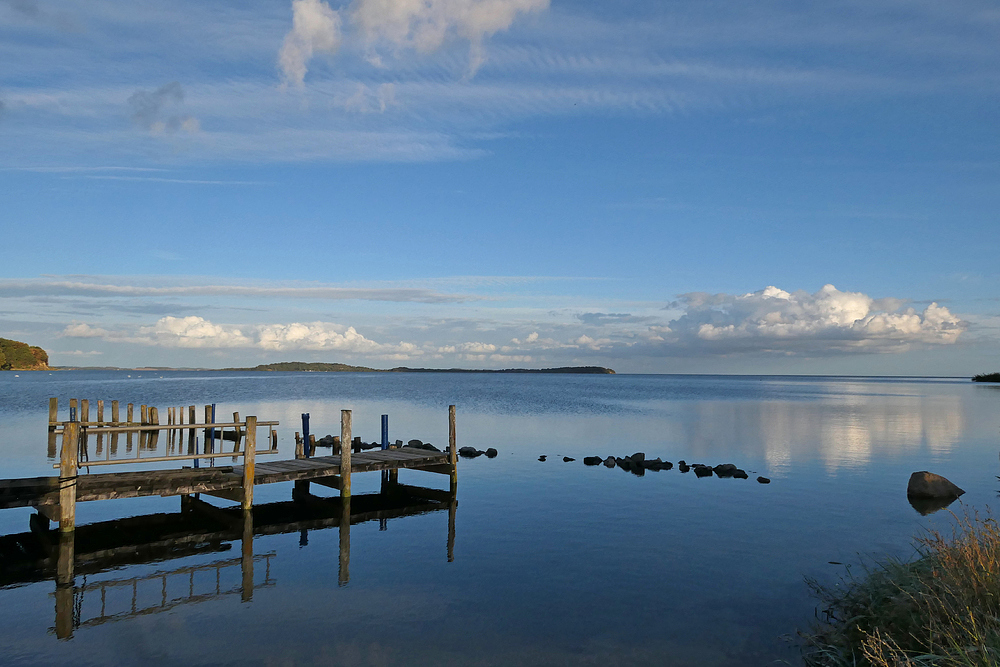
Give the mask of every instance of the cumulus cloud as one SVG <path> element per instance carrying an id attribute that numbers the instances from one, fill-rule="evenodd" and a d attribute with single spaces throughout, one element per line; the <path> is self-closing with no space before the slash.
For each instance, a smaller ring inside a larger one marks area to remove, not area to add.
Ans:
<path id="1" fill-rule="evenodd" d="M 171 134 L 181 131 L 195 134 L 201 127 L 197 119 L 189 115 L 172 114 L 168 111 L 184 102 L 183 90 L 179 82 L 173 81 L 153 91 L 138 90 L 128 98 L 128 104 L 133 108 L 132 121 L 156 135 Z"/>
<path id="2" fill-rule="evenodd" d="M 383 42 L 399 47 L 412 48 L 421 53 L 429 53 L 439 49 L 446 40 L 457 37 L 470 43 L 470 73 L 474 73 L 485 60 L 483 45 L 486 38 L 511 26 L 518 15 L 542 11 L 548 7 L 550 0 L 355 0 L 350 17 L 372 45 Z"/>
<path id="3" fill-rule="evenodd" d="M 74 323 L 67 326 L 61 334 L 63 337 L 86 338 L 100 338 L 109 335 L 109 332 L 105 329 L 97 327 L 93 327 L 85 323 Z"/>
<path id="4" fill-rule="evenodd" d="M 741 295 L 693 293 L 683 295 L 669 307 L 683 309 L 685 313 L 664 327 L 651 328 L 651 337 L 664 343 L 724 353 L 744 351 L 758 351 L 822 353 L 853 351 L 899 351 L 915 344 L 952 344 L 968 326 L 944 307 L 932 302 L 921 313 L 911 307 L 902 309 L 899 300 L 877 300 L 860 292 L 843 292 L 830 285 L 826 285 L 813 295 L 803 291 L 791 293 L 772 286 L 760 291 Z"/>
<path id="5" fill-rule="evenodd" d="M 303 85 L 309 62 L 315 53 L 322 52 L 333 54 L 339 49 L 341 38 L 341 20 L 339 12 L 334 10 L 323 0 L 294 0 L 292 4 L 293 18 L 293 26 L 286 36 L 279 54 L 279 62 L 285 82 L 300 86 Z"/>

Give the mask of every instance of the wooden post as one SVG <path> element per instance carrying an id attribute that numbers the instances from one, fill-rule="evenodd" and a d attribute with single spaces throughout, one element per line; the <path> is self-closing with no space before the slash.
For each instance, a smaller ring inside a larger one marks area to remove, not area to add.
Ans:
<path id="1" fill-rule="evenodd" d="M 270 432 L 271 436 L 270 440 L 271 442 L 271 451 L 278 451 L 278 434 L 276 429 L 272 428 Z"/>
<path id="2" fill-rule="evenodd" d="M 148 407 L 145 405 L 140 405 L 140 421 L 141 425 L 148 425 Z"/>
<path id="3" fill-rule="evenodd" d="M 59 640 L 71 639 L 73 633 L 74 619 L 74 607 L 75 545 L 75 531 L 61 532 L 58 547 L 56 585 L 55 597 L 56 607 L 56 635 Z"/>
<path id="4" fill-rule="evenodd" d="M 104 401 L 100 399 L 97 402 L 97 421 L 99 425 L 103 425 L 104 419 Z"/>
<path id="5" fill-rule="evenodd" d="M 58 420 L 58 398 L 53 397 L 49 399 L 49 426 L 53 427 L 57 424 Z"/>
<path id="6" fill-rule="evenodd" d="M 70 412 L 69 415 L 69 421 L 78 421 L 78 411 L 77 413 L 78 405 L 78 400 L 74 398 L 69 401 Z"/>
<path id="7" fill-rule="evenodd" d="M 83 424 L 87 424 L 89 421 L 89 399 L 82 399 L 80 402 L 80 420 Z"/>
<path id="8" fill-rule="evenodd" d="M 60 458 L 60 474 L 59 478 L 60 496 L 60 532 L 72 531 L 75 529 L 75 507 L 76 503 L 78 451 L 80 438 L 80 425 L 77 421 L 64 424 L 63 433 L 63 441 Z"/>
<path id="9" fill-rule="evenodd" d="M 304 458 L 304 446 L 302 438 L 299 432 L 295 432 L 295 459 L 300 459 Z"/>
<path id="10" fill-rule="evenodd" d="M 120 423 L 119 419 L 120 417 L 119 404 L 119 400 L 113 400 L 111 407 L 112 421 L 116 426 Z"/>
<path id="11" fill-rule="evenodd" d="M 456 405 L 449 405 L 449 458 L 452 469 L 450 478 L 451 492 L 455 493 L 457 486 L 457 447 L 456 424 Z"/>
<path id="12" fill-rule="evenodd" d="M 237 441 L 236 449 L 238 452 L 238 447 L 240 438 L 242 438 L 242 431 L 238 425 L 235 430 L 237 437 Z M 240 419 L 239 412 L 233 412 L 233 423 L 240 423 Z"/>
<path id="13" fill-rule="evenodd" d="M 246 440 L 244 452 L 243 487 L 243 493 L 242 508 L 247 511 L 252 507 L 253 501 L 254 480 L 255 470 L 255 453 L 256 441 L 257 419 L 255 416 L 248 416 L 246 422 Z"/>
<path id="14" fill-rule="evenodd" d="M 352 414 L 351 410 L 342 410 L 341 428 L 341 443 L 348 443 L 341 447 L 340 462 L 341 484 L 341 498 L 343 499 L 351 497 L 351 448 L 349 443 L 352 441 Z"/>
<path id="15" fill-rule="evenodd" d="M 309 436 L 308 447 L 308 451 L 315 455 L 316 449 L 316 437 L 314 433 Z"/>
<path id="16" fill-rule="evenodd" d="M 152 425 L 159 425 L 159 421 L 158 410 L 156 407 L 149 407 L 149 420 Z"/>
<path id="17" fill-rule="evenodd" d="M 133 424 L 134 416 L 134 407 L 132 403 L 127 403 L 127 422 L 129 425 Z"/>

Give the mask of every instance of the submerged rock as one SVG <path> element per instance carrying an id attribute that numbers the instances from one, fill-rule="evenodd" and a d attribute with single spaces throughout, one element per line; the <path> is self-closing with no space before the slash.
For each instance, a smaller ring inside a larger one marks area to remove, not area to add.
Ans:
<path id="1" fill-rule="evenodd" d="M 571 462 L 576 460 L 575 458 L 564 456 L 563 459 L 564 462 Z"/>
<path id="2" fill-rule="evenodd" d="M 546 461 L 547 457 L 546 455 L 540 455 L 538 459 L 538 461 L 542 462 Z"/>
<path id="3" fill-rule="evenodd" d="M 748 475 L 745 471 L 741 469 L 737 469 L 733 474 L 733 478 L 744 479 L 748 479 Z"/>
<path id="4" fill-rule="evenodd" d="M 632 462 L 637 464 L 642 465 L 645 459 L 645 453 L 641 452 L 638 452 L 628 457 Z"/>
<path id="5" fill-rule="evenodd" d="M 964 490 L 960 488 L 947 479 L 939 475 L 925 471 L 912 473 L 907 486 L 907 496 L 914 498 L 933 498 L 942 499 L 949 498 L 953 499 L 965 494 Z"/>
<path id="6" fill-rule="evenodd" d="M 694 471 L 697 477 L 701 478 L 706 477 L 712 476 L 714 472 L 712 468 L 704 465 L 694 466 Z"/>
<path id="7" fill-rule="evenodd" d="M 440 450 L 431 444 L 429 443 L 413 444 L 408 444 L 404 446 L 404 448 L 417 449 L 427 451 L 439 452 Z M 414 442 L 420 443 L 419 440 Z M 467 448 L 470 449 L 475 449 L 473 448 Z M 412 443 L 415 441 L 410 441 Z"/>
<path id="8" fill-rule="evenodd" d="M 772 481 L 769 478 L 761 476 L 757 476 L 757 481 L 762 484 L 768 484 Z"/>

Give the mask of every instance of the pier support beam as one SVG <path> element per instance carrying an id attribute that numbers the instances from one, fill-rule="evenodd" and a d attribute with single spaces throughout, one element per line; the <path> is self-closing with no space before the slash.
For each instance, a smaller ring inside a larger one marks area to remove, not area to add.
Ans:
<path id="1" fill-rule="evenodd" d="M 341 443 L 347 443 L 342 445 L 340 456 L 341 498 L 344 499 L 351 497 L 351 448 L 350 444 L 352 440 L 352 414 L 351 410 L 342 410 L 341 427 Z"/>
<path id="2" fill-rule="evenodd" d="M 339 555 L 338 584 L 343 587 L 349 583 L 350 576 L 349 572 L 350 558 L 351 501 L 350 496 L 341 496 L 341 516 L 339 526 Z M 349 414 L 351 411 L 344 411 Z"/>
<path id="3" fill-rule="evenodd" d="M 245 511 L 249 511 L 253 504 L 253 495 L 255 471 L 255 459 L 257 420 L 256 416 L 248 416 L 246 422 L 246 439 L 244 456 L 243 479 L 243 494 L 242 507 Z"/>
<path id="4" fill-rule="evenodd" d="M 68 639 L 72 637 L 74 626 L 75 607 L 74 602 L 75 550 L 75 533 L 73 531 L 61 533 L 58 548 L 56 586 L 55 596 L 56 600 L 56 635 L 58 639 Z"/>
<path id="5" fill-rule="evenodd" d="M 451 492 L 454 493 L 457 491 L 457 448 L 456 422 L 456 405 L 449 405 L 449 461 L 452 468 L 450 477 L 451 487 Z"/>
<path id="6" fill-rule="evenodd" d="M 61 451 L 59 484 L 60 494 L 60 532 L 69 532 L 75 530 L 75 516 L 77 489 L 78 459 L 78 453 L 80 438 L 80 424 L 76 422 L 69 422 L 64 425 L 63 434 L 63 442 Z"/>

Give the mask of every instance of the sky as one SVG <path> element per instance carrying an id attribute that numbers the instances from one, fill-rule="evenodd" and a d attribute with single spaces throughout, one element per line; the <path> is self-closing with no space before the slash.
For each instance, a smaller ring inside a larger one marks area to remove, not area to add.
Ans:
<path id="1" fill-rule="evenodd" d="M 989 0 L 757 0 L 348 0 L 87 0 L 0 0 L 0 336 L 43 346 L 56 366 L 228 367 L 292 360 L 338 362 L 377 367 L 499 368 L 598 365 L 629 373 L 722 373 L 964 376 L 1000 369 L 1000 232 L 1000 8 Z"/>

